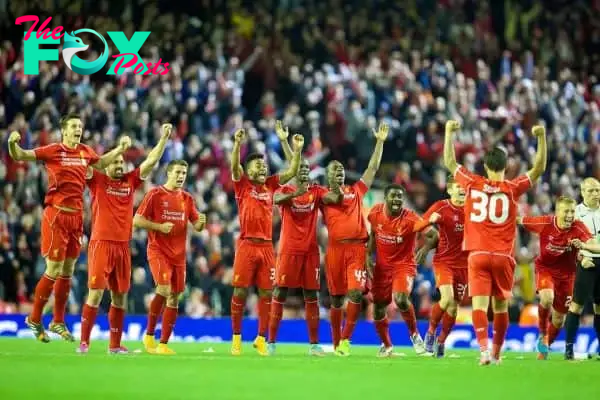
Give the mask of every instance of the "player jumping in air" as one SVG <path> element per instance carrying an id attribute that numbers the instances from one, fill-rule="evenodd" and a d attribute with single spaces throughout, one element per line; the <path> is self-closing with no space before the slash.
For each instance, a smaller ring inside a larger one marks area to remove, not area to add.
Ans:
<path id="1" fill-rule="evenodd" d="M 436 357 L 443 357 L 445 352 L 445 341 L 456 321 L 458 307 L 462 301 L 467 289 L 468 280 L 467 275 L 467 261 L 468 253 L 462 250 L 464 223 L 464 210 L 465 190 L 450 177 L 447 186 L 447 193 L 451 195 L 449 199 L 438 201 L 431 206 L 423 216 L 424 220 L 437 226 L 439 233 L 433 240 L 426 240 L 424 245 L 418 250 L 416 259 L 418 264 L 424 263 L 426 255 L 434 247 L 436 251 L 433 261 L 436 284 L 441 296 L 439 301 L 433 306 L 430 318 L 429 328 L 425 338 L 425 344 L 427 352 L 433 352 L 436 341 L 437 329 L 441 321 L 442 327 L 437 340 Z"/>
<path id="2" fill-rule="evenodd" d="M 149 309 L 147 329 L 142 341 L 147 352 L 152 354 L 169 355 L 176 354 L 167 345 L 176 321 L 178 310 L 178 296 L 185 291 L 186 261 L 186 250 L 188 222 L 192 223 L 196 232 L 202 231 L 206 224 L 206 216 L 198 212 L 192 195 L 182 189 L 187 178 L 188 164 L 183 160 L 174 160 L 167 165 L 167 180 L 165 184 L 154 188 L 146 194 L 133 219 L 134 226 L 148 231 L 147 257 L 152 275 L 156 285 L 156 292 Z M 162 324 L 160 342 L 157 347 L 155 340 L 155 327 L 162 313 Z"/>
<path id="3" fill-rule="evenodd" d="M 310 165 L 306 159 L 302 159 L 296 178 L 295 185 L 289 184 L 282 187 L 274 196 L 274 202 L 279 206 L 282 219 L 282 224 L 275 282 L 276 286 L 273 292 L 269 330 L 269 338 L 268 351 L 270 355 L 274 354 L 276 348 L 275 344 L 285 302 L 287 298 L 288 288 L 302 288 L 305 302 L 305 311 L 309 334 L 309 355 L 321 356 L 325 354 L 319 343 L 318 329 L 319 325 L 318 291 L 320 286 L 320 259 L 316 230 L 319 209 L 322 204 L 331 204 L 340 202 L 342 198 L 342 191 L 327 193 L 327 189 L 309 182 Z M 294 154 L 288 142 L 288 130 L 284 128 L 279 120 L 276 124 L 277 134 L 281 140 L 286 157 L 290 162 Z"/>
<path id="4" fill-rule="evenodd" d="M 331 299 L 330 318 L 333 342 L 336 356 L 348 356 L 350 352 L 350 340 L 360 313 L 362 300 L 367 278 L 366 264 L 366 243 L 368 239 L 368 234 L 364 218 L 362 206 L 363 198 L 372 184 L 381 161 L 384 143 L 388 135 L 389 129 L 387 124 L 383 123 L 373 133 L 377 141 L 367 168 L 359 181 L 351 186 L 344 185 L 345 177 L 345 171 L 343 165 L 338 161 L 331 161 L 327 168 L 327 177 L 330 190 L 336 192 L 336 187 L 341 187 L 343 194 L 343 200 L 338 204 L 323 205 L 322 209 L 329 236 L 326 258 L 326 273 L 327 283 Z M 347 295 L 349 299 L 347 306 L 345 327 L 342 333 L 342 316 L 344 300 Z"/>
<path id="5" fill-rule="evenodd" d="M 294 152 L 289 168 L 278 175 L 269 176 L 266 162 L 262 154 L 251 154 L 246 158 L 245 174 L 240 162 L 240 148 L 245 136 L 244 130 L 238 130 L 234 136 L 234 144 L 232 152 L 231 168 L 235 194 L 240 220 L 240 236 L 235 253 L 233 282 L 234 292 L 231 302 L 231 314 L 233 335 L 231 351 L 232 355 L 240 355 L 242 348 L 241 328 L 243 314 L 249 287 L 257 286 L 259 299 L 258 334 L 254 342 L 254 346 L 260 355 L 268 355 L 266 336 L 268 328 L 273 284 L 275 277 L 275 264 L 272 237 L 273 194 L 284 184 L 291 180 L 298 172 L 304 139 L 301 135 L 294 135 L 293 142 Z"/>
<path id="6" fill-rule="evenodd" d="M 426 226 L 423 220 L 414 212 L 403 207 L 404 188 L 396 184 L 386 187 L 384 192 L 385 204 L 376 204 L 371 210 L 368 216 L 371 227 L 371 232 L 368 245 L 367 266 L 369 274 L 372 278 L 372 288 L 374 307 L 374 317 L 376 330 L 382 341 L 382 345 L 378 353 L 378 357 L 389 357 L 393 355 L 393 349 L 389 333 L 389 323 L 386 313 L 387 306 L 394 300 L 407 326 L 411 341 L 417 354 L 425 354 L 425 348 L 424 343 L 417 329 L 417 323 L 414 307 L 410 301 L 410 296 L 416 272 L 415 249 L 417 231 Z M 437 233 L 434 229 L 427 227 L 426 234 L 429 240 L 433 240 Z M 376 259 L 374 265 L 371 261 L 371 254 L 375 251 Z"/>
<path id="7" fill-rule="evenodd" d="M 557 337 L 564 322 L 566 313 L 571 302 L 577 264 L 577 248 L 571 245 L 576 238 L 578 242 L 585 243 L 592 237 L 589 231 L 583 223 L 575 220 L 575 211 L 576 201 L 568 197 L 560 196 L 556 203 L 555 215 L 550 215 L 520 218 L 520 223 L 529 231 L 539 235 L 539 256 L 535 259 L 536 279 L 536 286 L 540 299 L 538 307 L 539 323 L 539 336 L 537 346 L 539 360 L 548 358 L 549 347 Z"/>
<path id="8" fill-rule="evenodd" d="M 91 193 L 92 213 L 92 231 L 89 245 L 88 270 L 88 285 L 89 291 L 86 302 L 82 309 L 81 324 L 81 339 L 77 352 L 87 354 L 90 344 L 90 336 L 104 291 L 107 287 L 111 292 L 111 304 L 108 315 L 110 334 L 109 353 L 129 353 L 121 344 L 121 340 L 126 303 L 126 295 L 130 288 L 131 270 L 131 258 L 129 242 L 131 238 L 134 201 L 135 192 L 149 175 L 162 156 L 172 130 L 172 124 L 162 124 L 162 137 L 139 167 L 128 173 L 124 172 L 124 158 L 120 156 L 106 168 L 105 173 L 89 167 L 88 185 Z"/>
<path id="9" fill-rule="evenodd" d="M 484 157 L 484 167 L 488 178 L 474 174 L 458 164 L 456 160 L 453 143 L 453 137 L 460 127 L 458 121 L 448 121 L 445 128 L 444 161 L 445 166 L 453 175 L 456 182 L 464 188 L 466 193 L 465 206 L 465 221 L 463 250 L 469 251 L 468 264 L 468 285 L 473 307 L 472 318 L 475 332 L 481 353 L 480 364 L 500 363 L 500 354 L 508 326 L 508 300 L 511 296 L 514 275 L 515 261 L 513 257 L 517 218 L 517 201 L 545 171 L 547 156 L 545 129 L 541 126 L 534 126 L 531 133 L 538 138 L 538 146 L 533 168 L 524 175 L 512 180 L 505 180 L 507 157 L 505 150 L 497 148 L 488 151 Z M 493 330 L 493 346 L 491 356 L 488 347 L 488 321 L 487 312 L 491 295 L 494 315 Z"/>
<path id="10" fill-rule="evenodd" d="M 574 351 L 573 347 L 584 306 L 591 296 L 593 301 L 594 319 L 593 325 L 598 339 L 600 342 L 600 252 L 592 251 L 588 248 L 583 248 L 581 253 L 584 257 L 577 269 L 573 293 L 573 299 L 569 307 L 565 323 L 566 342 L 565 353 L 565 360 L 574 360 Z M 594 178 L 586 178 L 581 185 L 581 193 L 584 201 L 577 206 L 575 212 L 575 218 L 583 222 L 593 236 L 595 242 L 600 242 L 600 182 Z M 600 346 L 597 356 L 600 360 Z"/>
<path id="11" fill-rule="evenodd" d="M 19 132 L 13 131 L 8 139 L 9 154 L 15 161 L 44 161 L 48 176 L 48 187 L 44 201 L 44 210 L 41 225 L 41 252 L 46 261 L 46 268 L 35 289 L 32 313 L 24 321 L 37 339 L 45 343 L 50 341 L 41 321 L 43 308 L 54 290 L 54 315 L 48 329 L 69 341 L 75 340 L 64 323 L 65 311 L 76 260 L 79 256 L 83 231 L 83 196 L 88 165 L 103 170 L 126 150 L 131 144 L 129 137 L 122 137 L 117 148 L 99 157 L 92 148 L 80 142 L 83 135 L 83 124 L 79 115 L 69 113 L 60 120 L 62 142 L 27 150 L 21 148 L 18 143 L 21 139 Z"/>

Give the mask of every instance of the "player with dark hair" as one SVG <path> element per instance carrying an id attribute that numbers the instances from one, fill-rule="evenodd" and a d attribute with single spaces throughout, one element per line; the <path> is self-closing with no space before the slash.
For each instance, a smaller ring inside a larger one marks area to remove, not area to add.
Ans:
<path id="1" fill-rule="evenodd" d="M 41 318 L 44 306 L 54 290 L 54 315 L 48 329 L 69 341 L 75 340 L 64 323 L 65 311 L 76 260 L 79 256 L 83 232 L 83 197 L 88 166 L 100 169 L 106 168 L 131 145 L 130 137 L 122 137 L 116 148 L 100 157 L 96 153 L 91 147 L 81 143 L 83 132 L 83 122 L 78 114 L 68 114 L 61 118 L 60 125 L 63 142 L 27 150 L 21 148 L 18 144 L 21 139 L 20 133 L 13 130 L 8 140 L 9 155 L 16 161 L 44 161 L 48 176 L 48 187 L 44 201 L 44 209 L 41 226 L 41 252 L 46 261 L 46 268 L 35 289 L 32 311 L 25 321 L 37 339 L 45 343 L 50 341 L 44 329 Z"/>
<path id="2" fill-rule="evenodd" d="M 152 275 L 156 285 L 156 293 L 149 306 L 147 329 L 142 341 L 146 350 L 150 354 L 171 355 L 176 354 L 167 345 L 177 318 L 178 308 L 178 296 L 185 291 L 186 261 L 186 250 L 188 222 L 192 223 L 195 231 L 200 232 L 206 226 L 206 216 L 198 212 L 192 195 L 183 190 L 187 175 L 188 163 L 183 160 L 174 160 L 167 165 L 167 180 L 165 184 L 154 188 L 146 194 L 133 219 L 133 226 L 148 231 L 147 257 Z M 158 319 L 162 315 L 161 337 L 158 346 L 155 341 L 155 330 Z"/>
<path id="3" fill-rule="evenodd" d="M 450 176 L 447 183 L 447 192 L 451 198 L 435 202 L 423 215 L 423 219 L 430 224 L 435 224 L 440 234 L 432 240 L 427 240 L 417 253 L 417 264 L 423 264 L 427 253 L 432 249 L 436 248 L 433 264 L 436 285 L 440 293 L 440 300 L 432 307 L 429 326 L 425 339 L 425 346 L 428 353 L 435 351 L 437 357 L 443 357 L 445 352 L 445 341 L 455 323 L 459 306 L 466 292 L 468 283 L 467 270 L 467 261 L 468 253 L 462 250 L 464 223 L 465 216 L 464 212 L 465 190 Z M 436 339 L 437 329 L 441 321 L 442 326 L 440 334 Z M 437 341 L 437 347 L 433 348 Z"/>
<path id="4" fill-rule="evenodd" d="M 536 279 L 536 285 L 540 300 L 538 307 L 539 323 L 539 336 L 537 346 L 539 360 L 548 358 L 549 347 L 557 337 L 564 322 L 567 311 L 572 298 L 578 254 L 577 247 L 573 243 L 586 243 L 593 237 L 583 222 L 575 220 L 575 200 L 565 196 L 560 196 L 556 203 L 555 215 L 549 215 L 519 218 L 519 222 L 527 230 L 539 235 L 539 256 L 535 259 Z"/>
<path id="5" fill-rule="evenodd" d="M 91 193 L 92 213 L 92 230 L 88 251 L 88 296 L 82 310 L 81 323 L 81 339 L 77 352 L 86 354 L 89 349 L 91 332 L 95 322 L 99 306 L 106 287 L 111 291 L 111 304 L 108 315 L 110 334 L 109 352 L 114 354 L 129 353 L 121 344 L 124 316 L 126 308 L 126 295 L 130 288 L 131 272 L 131 258 L 129 242 L 132 234 L 132 221 L 134 210 L 134 198 L 136 190 L 142 185 L 162 156 L 172 130 L 172 124 L 162 124 L 162 137 L 139 167 L 130 172 L 124 173 L 125 160 L 121 155 L 105 169 L 105 173 L 89 167 L 88 185 Z"/>
<path id="6" fill-rule="evenodd" d="M 366 263 L 366 244 L 368 237 L 362 206 L 363 199 L 373 182 L 380 165 L 384 144 L 389 132 L 388 124 L 381 123 L 377 131 L 372 131 L 377 141 L 367 168 L 359 181 L 350 186 L 344 185 L 345 179 L 345 171 L 343 165 L 338 161 L 331 161 L 327 167 L 327 179 L 330 190 L 335 192 L 339 186 L 343 193 L 343 199 L 337 204 L 322 205 L 322 211 L 329 236 L 326 257 L 326 275 L 329 292 L 331 299 L 330 318 L 333 342 L 336 356 L 348 356 L 350 352 L 350 340 L 361 311 L 361 305 L 367 278 Z M 342 308 L 347 295 L 348 301 L 346 312 L 346 321 L 342 333 Z"/>
<path id="7" fill-rule="evenodd" d="M 591 298 L 593 303 L 594 319 L 593 325 L 598 339 L 600 342 L 600 253 L 585 246 L 580 253 L 584 257 L 577 269 L 573 293 L 573 299 L 569 307 L 565 323 L 566 342 L 565 359 L 570 360 L 574 359 L 574 351 L 573 347 L 585 303 Z M 583 222 L 591 233 L 596 243 L 600 242 L 600 182 L 595 178 L 590 177 L 583 180 L 581 184 L 582 203 L 577 205 L 575 211 L 575 218 Z M 597 356 L 600 360 L 600 346 Z"/>
<path id="8" fill-rule="evenodd" d="M 371 210 L 368 217 L 371 227 L 371 232 L 368 243 L 367 270 L 372 279 L 372 290 L 374 306 L 374 320 L 376 329 L 382 341 L 382 345 L 378 353 L 378 357 L 389 357 L 393 355 L 393 349 L 389 333 L 389 323 L 386 313 L 387 306 L 391 303 L 392 299 L 396 304 L 407 326 L 411 341 L 417 354 L 421 355 L 425 353 L 424 343 L 418 331 L 415 311 L 410 299 L 413 284 L 416 274 L 415 251 L 417 232 L 425 227 L 424 221 L 414 212 L 403 207 L 403 203 L 405 190 L 401 185 L 394 184 L 386 187 L 384 192 L 385 203 L 376 204 Z M 426 235 L 429 240 L 434 240 L 437 235 L 436 229 L 426 228 Z M 371 256 L 375 252 L 375 263 L 373 263 Z"/>
<path id="9" fill-rule="evenodd" d="M 475 332 L 481 353 L 480 364 L 487 365 L 500 362 L 500 353 L 508 326 L 508 300 L 511 296 L 514 276 L 515 261 L 513 257 L 517 218 L 517 201 L 546 170 L 547 154 L 545 130 L 543 126 L 534 126 L 531 133 L 538 138 L 538 147 L 533 168 L 524 175 L 512 180 L 505 180 L 507 156 L 504 150 L 497 148 L 491 150 L 484 156 L 484 166 L 487 178 L 474 174 L 457 163 L 453 143 L 454 134 L 461 128 L 459 122 L 450 120 L 445 125 L 444 164 L 453 175 L 457 183 L 465 189 L 466 195 L 464 210 L 465 214 L 464 240 L 463 249 L 469 251 L 468 264 L 468 285 L 473 307 L 472 318 Z M 494 315 L 493 347 L 491 356 L 488 347 L 488 309 L 491 295 Z"/>
<path id="10" fill-rule="evenodd" d="M 234 135 L 234 143 L 232 152 L 231 169 L 237 206 L 239 211 L 240 227 L 240 237 L 236 247 L 233 270 L 233 283 L 234 291 L 231 302 L 231 314 L 233 335 L 231 351 L 232 355 L 240 355 L 242 350 L 241 330 L 243 313 L 249 289 L 252 285 L 258 288 L 259 308 L 258 334 L 254 342 L 254 347 L 260 355 L 268 355 L 266 336 L 269 324 L 272 291 L 275 278 L 275 262 L 272 235 L 273 198 L 275 192 L 284 184 L 291 180 L 298 172 L 304 139 L 301 135 L 294 135 L 293 140 L 294 153 L 289 167 L 278 175 L 268 176 L 268 166 L 262 154 L 251 154 L 246 158 L 245 172 L 240 163 L 240 148 L 245 136 L 244 130 L 238 130 Z"/>
<path id="11" fill-rule="evenodd" d="M 276 347 L 275 342 L 289 288 L 302 288 L 305 305 L 305 317 L 308 325 L 309 341 L 309 356 L 324 356 L 324 352 L 319 343 L 319 316 L 318 293 L 320 286 L 320 258 L 317 240 L 317 219 L 321 204 L 339 203 L 343 196 L 341 190 L 331 191 L 309 182 L 310 165 L 306 159 L 302 159 L 294 184 L 285 185 L 275 193 L 274 202 L 279 206 L 282 222 L 275 283 L 273 294 L 269 327 L 268 349 L 269 355 L 275 354 Z M 289 131 L 283 128 L 281 121 L 276 122 L 276 131 L 280 140 L 287 160 L 292 161 L 293 152 L 288 142 Z"/>

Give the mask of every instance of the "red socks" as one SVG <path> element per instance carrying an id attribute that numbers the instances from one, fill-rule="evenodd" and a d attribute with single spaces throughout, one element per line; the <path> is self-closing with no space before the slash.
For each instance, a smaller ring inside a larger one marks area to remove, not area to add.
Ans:
<path id="1" fill-rule="evenodd" d="M 282 318 L 283 308 L 283 303 L 273 298 L 271 306 L 271 313 L 269 323 L 269 330 L 268 343 L 275 343 L 280 324 Z"/>
<path id="2" fill-rule="evenodd" d="M 319 343 L 319 325 L 320 319 L 318 302 L 317 298 L 313 300 L 305 300 L 305 317 L 307 322 L 309 338 L 309 344 L 315 344 Z"/>
<path id="3" fill-rule="evenodd" d="M 438 303 L 435 303 L 433 307 L 432 307 L 429 324 L 428 334 L 433 335 L 435 335 L 438 326 L 444 314 L 444 310 L 442 310 L 440 306 L 438 301 Z"/>
<path id="4" fill-rule="evenodd" d="M 548 324 L 548 345 L 550 345 L 555 341 L 559 334 L 561 329 L 561 327 L 557 327 L 553 324 L 552 323 Z"/>
<path id="5" fill-rule="evenodd" d="M 541 303 L 538 306 L 538 319 L 539 319 L 538 323 L 539 331 L 541 336 L 546 336 L 547 332 L 548 325 L 550 312 L 550 309 L 546 308 L 543 307 Z"/>
<path id="6" fill-rule="evenodd" d="M 71 276 L 59 276 L 56 280 L 54 284 L 54 299 L 53 322 L 58 323 L 64 323 L 65 313 L 71 285 Z"/>
<path id="7" fill-rule="evenodd" d="M 116 307 L 111 304 L 108 315 L 109 324 L 110 332 L 110 340 L 109 349 L 116 349 L 121 346 L 121 342 L 124 320 L 125 310 L 121 308 Z"/>
<path id="8" fill-rule="evenodd" d="M 438 343 L 443 344 L 454 326 L 457 318 L 451 315 L 446 312 L 446 313 L 443 314 L 442 321 L 442 326 L 440 334 L 438 338 Z"/>
<path id="9" fill-rule="evenodd" d="M 167 306 L 164 310 L 162 322 L 161 334 L 160 343 L 164 344 L 168 343 L 170 337 L 174 327 L 179 309 Z M 112 337 L 112 331 L 111 334 Z"/>
<path id="10" fill-rule="evenodd" d="M 338 347 L 341 339 L 342 333 L 342 312 L 343 312 L 342 308 L 336 308 L 332 306 L 330 309 L 330 320 L 332 336 L 332 341 L 335 349 Z"/>
<path id="11" fill-rule="evenodd" d="M 165 297 L 157 293 L 152 300 L 150 306 L 148 314 L 148 320 L 146 332 L 147 335 L 154 336 L 156 326 L 158 319 L 163 312 L 163 308 L 166 301 Z"/>
<path id="12" fill-rule="evenodd" d="M 95 323 L 96 317 L 99 308 L 90 306 L 88 304 L 84 304 L 81 317 L 81 337 L 80 342 L 85 343 L 89 345 L 90 341 L 91 332 Z"/>
<path id="13" fill-rule="evenodd" d="M 480 351 L 487 351 L 489 338 L 488 331 L 488 322 L 487 311 L 473 309 L 472 314 L 473 327 L 476 335 L 476 337 L 480 347 Z"/>
<path id="14" fill-rule="evenodd" d="M 386 315 L 383 319 L 374 321 L 376 330 L 382 342 L 386 348 L 392 347 L 392 345 L 389 333 L 389 321 Z"/>
<path id="15" fill-rule="evenodd" d="M 410 336 L 414 335 L 417 331 L 417 327 L 416 316 L 414 306 L 410 303 L 408 310 L 404 311 L 400 311 L 400 313 L 407 326 L 408 331 Z"/>
<path id="16" fill-rule="evenodd" d="M 493 347 L 492 356 L 499 361 L 500 357 L 500 352 L 505 339 L 505 338 L 509 323 L 509 317 L 507 312 L 502 313 L 495 313 L 493 323 Z"/>
<path id="17" fill-rule="evenodd" d="M 355 303 L 349 300 L 347 304 L 345 325 L 344 326 L 342 336 L 343 339 L 349 339 L 351 338 L 361 311 L 361 303 Z"/>
<path id="18" fill-rule="evenodd" d="M 258 335 L 266 338 L 269 325 L 271 305 L 271 297 L 259 297 L 258 308 Z"/>
<path id="19" fill-rule="evenodd" d="M 244 314 L 245 299 L 242 299 L 234 295 L 231 300 L 231 312 L 232 330 L 234 335 L 241 335 L 242 322 L 243 312 Z"/>
<path id="20" fill-rule="evenodd" d="M 36 323 L 40 323 L 43 309 L 49 298 L 53 290 L 55 280 L 44 274 L 40 279 L 37 284 L 35 289 L 33 307 L 32 311 L 29 317 L 30 321 Z"/>

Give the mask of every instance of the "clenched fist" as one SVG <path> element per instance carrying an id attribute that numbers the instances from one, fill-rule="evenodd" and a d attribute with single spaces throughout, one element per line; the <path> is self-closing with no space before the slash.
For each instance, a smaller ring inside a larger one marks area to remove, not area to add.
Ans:
<path id="1" fill-rule="evenodd" d="M 454 120 L 450 120 L 446 122 L 445 128 L 445 132 L 448 133 L 452 134 L 456 132 L 460 129 L 460 124 L 458 121 Z"/>
<path id="2" fill-rule="evenodd" d="M 130 137 L 128 136 L 124 136 L 120 138 L 119 143 L 119 147 L 124 151 L 128 149 L 131 146 L 132 142 Z"/>
<path id="3" fill-rule="evenodd" d="M 173 130 L 173 125 L 169 123 L 165 123 L 161 125 L 162 137 L 165 138 L 169 138 Z"/>
<path id="4" fill-rule="evenodd" d="M 244 129 L 238 129 L 234 134 L 234 139 L 236 143 L 241 143 L 245 138 L 246 134 Z"/>
<path id="5" fill-rule="evenodd" d="M 535 137 L 539 138 L 540 137 L 545 136 L 546 132 L 545 129 L 546 128 L 541 125 L 537 125 L 532 128 L 532 133 Z"/>
<path id="6" fill-rule="evenodd" d="M 17 131 L 12 131 L 9 137 L 8 142 L 10 144 L 20 142 L 21 138 L 21 136 L 19 132 Z"/>
<path id="7" fill-rule="evenodd" d="M 171 231 L 174 225 L 173 223 L 169 222 L 164 222 L 166 223 L 161 223 L 159 227 L 159 231 L 164 234 L 169 234 Z"/>

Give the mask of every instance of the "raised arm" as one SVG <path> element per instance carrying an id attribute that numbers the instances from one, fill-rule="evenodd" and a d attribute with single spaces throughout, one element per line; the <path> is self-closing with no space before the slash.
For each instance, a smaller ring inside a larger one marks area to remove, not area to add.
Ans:
<path id="1" fill-rule="evenodd" d="M 361 178 L 367 187 L 370 188 L 374 180 L 380 165 L 382 156 L 384 143 L 387 138 L 389 131 L 389 126 L 385 123 L 381 123 L 377 131 L 373 130 L 373 133 L 376 138 L 376 144 L 369 162 L 367 168 L 363 174 Z"/>
<path id="2" fill-rule="evenodd" d="M 443 159 L 444 165 L 450 172 L 453 176 L 458 167 L 458 164 L 456 158 L 454 144 L 453 140 L 456 132 L 460 129 L 460 125 L 458 121 L 452 120 L 446 121 L 445 130 L 445 136 L 443 152 Z"/>
<path id="3" fill-rule="evenodd" d="M 545 129 L 542 125 L 537 125 L 532 128 L 533 135 L 537 137 L 538 141 L 537 150 L 533 168 L 526 173 L 534 184 L 541 176 L 542 176 L 546 169 L 547 161 L 547 154 L 546 133 Z"/>
<path id="4" fill-rule="evenodd" d="M 231 162 L 231 169 L 232 177 L 233 181 L 237 182 L 242 178 L 243 174 L 243 169 L 240 160 L 240 156 L 241 144 L 245 137 L 245 131 L 242 129 L 240 129 L 235 132 L 234 137 L 234 142 L 232 151 Z"/>
<path id="5" fill-rule="evenodd" d="M 279 192 L 274 195 L 274 203 L 277 205 L 289 203 L 293 199 L 302 195 L 307 192 L 308 186 L 307 183 L 298 186 L 294 192 L 286 193 L 281 193 Z"/>
<path id="6" fill-rule="evenodd" d="M 291 160 L 290 164 L 287 169 L 283 172 L 279 174 L 279 179 L 281 184 L 285 184 L 294 177 L 295 177 L 298 171 L 300 164 L 300 158 L 304 143 L 304 139 L 302 135 L 296 133 L 293 137 L 293 156 Z"/>
<path id="7" fill-rule="evenodd" d="M 123 154 L 131 145 L 131 140 L 128 136 L 124 136 L 120 138 L 118 146 L 112 150 L 104 154 L 100 157 L 99 161 L 92 165 L 93 168 L 101 170 L 106 168 L 110 164 L 119 156 Z"/>
<path id="8" fill-rule="evenodd" d="M 284 128 L 282 121 L 278 120 L 277 119 L 275 127 L 276 133 L 280 140 L 285 157 L 285 158 L 289 163 L 293 157 L 293 152 L 291 147 L 288 141 L 289 133 L 289 129 L 286 127 Z"/>
<path id="9" fill-rule="evenodd" d="M 10 135 L 8 141 L 8 146 L 9 154 L 14 160 L 19 161 L 36 161 L 36 156 L 34 150 L 26 150 L 20 147 L 19 143 L 21 139 L 21 134 L 17 131 L 13 131 Z"/>
<path id="10" fill-rule="evenodd" d="M 149 220 L 141 215 L 137 214 L 134 216 L 133 223 L 134 227 L 151 231 L 156 231 L 165 234 L 169 234 L 173 227 L 173 223 L 169 222 L 161 223 L 157 223 Z"/>
<path id="11" fill-rule="evenodd" d="M 169 139 L 173 128 L 171 124 L 163 124 L 161 128 L 162 132 L 161 136 L 157 144 L 149 153 L 145 160 L 141 163 L 140 168 L 140 174 L 143 180 L 149 175 L 155 166 L 162 157 L 164 153 L 166 145 Z"/>

